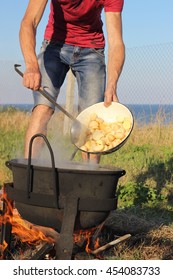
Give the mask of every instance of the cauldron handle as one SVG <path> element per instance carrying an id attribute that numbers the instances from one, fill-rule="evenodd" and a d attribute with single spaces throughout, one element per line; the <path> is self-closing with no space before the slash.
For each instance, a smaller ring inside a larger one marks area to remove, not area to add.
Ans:
<path id="1" fill-rule="evenodd" d="M 55 163 L 53 151 L 49 142 L 46 136 L 40 133 L 37 134 L 33 135 L 30 140 L 29 147 L 28 158 L 27 175 L 27 182 L 28 198 L 30 198 L 30 194 L 33 190 L 32 191 L 31 178 L 31 168 L 32 152 L 32 148 L 33 140 L 37 137 L 42 137 L 47 145 L 48 148 L 50 153 L 52 166 L 53 178 L 53 185 L 54 195 L 56 199 L 55 201 L 55 205 L 58 209 L 58 195 L 56 185 L 56 180 Z"/>

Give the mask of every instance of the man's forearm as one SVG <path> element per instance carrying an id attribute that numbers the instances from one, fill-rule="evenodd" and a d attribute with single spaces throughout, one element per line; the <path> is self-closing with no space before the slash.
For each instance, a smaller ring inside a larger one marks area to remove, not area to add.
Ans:
<path id="1" fill-rule="evenodd" d="M 26 68 L 32 70 L 31 68 L 35 68 L 36 72 L 38 70 L 38 66 L 36 52 L 35 53 L 36 41 L 36 30 L 39 23 L 41 19 L 48 1 L 49 0 L 40 0 L 34 1 L 36 0 L 30 0 L 24 16 L 21 23 L 19 36 L 20 38 L 20 42 L 21 48 L 24 58 L 26 64 Z"/>
<path id="2" fill-rule="evenodd" d="M 25 62 L 27 68 L 33 67 L 38 68 L 37 58 L 35 50 L 36 42 L 36 30 L 33 25 L 29 25 L 23 21 L 22 21 L 19 35 L 21 48 Z"/>
<path id="3" fill-rule="evenodd" d="M 27 21 L 23 20 L 21 24 L 20 33 L 20 40 L 21 48 L 25 62 L 26 69 L 25 70 L 23 76 L 23 84 L 24 86 L 33 90 L 37 90 L 40 87 L 41 83 L 41 76 L 37 58 L 35 50 L 36 42 L 36 29 L 33 25 L 33 23 L 28 23 Z"/>
<path id="4" fill-rule="evenodd" d="M 123 42 L 121 43 L 108 48 L 108 56 L 107 75 L 107 88 L 111 87 L 115 89 L 113 90 L 116 90 L 116 86 L 120 75 L 124 64 L 125 56 L 125 47 Z"/>
<path id="5" fill-rule="evenodd" d="M 108 37 L 108 53 L 107 74 L 107 84 L 105 92 L 105 105 L 108 106 L 110 105 L 112 101 L 118 101 L 117 93 L 116 88 L 117 90 L 117 83 L 123 67 L 125 58 L 125 48 L 122 36 L 122 24 L 121 13 L 107 12 L 106 15 L 107 39 Z"/>

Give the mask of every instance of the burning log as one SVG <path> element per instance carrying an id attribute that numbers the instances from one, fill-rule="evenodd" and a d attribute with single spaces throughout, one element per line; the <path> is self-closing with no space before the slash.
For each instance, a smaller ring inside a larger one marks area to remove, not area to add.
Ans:
<path id="1" fill-rule="evenodd" d="M 48 240 L 50 244 L 51 243 L 57 242 L 60 237 L 60 234 L 52 228 L 40 226 L 38 225 L 34 225 L 28 221 L 24 220 L 23 220 L 28 229 L 32 230 L 41 234 L 42 232 L 43 234 L 47 239 L 48 237 L 47 242 Z"/>

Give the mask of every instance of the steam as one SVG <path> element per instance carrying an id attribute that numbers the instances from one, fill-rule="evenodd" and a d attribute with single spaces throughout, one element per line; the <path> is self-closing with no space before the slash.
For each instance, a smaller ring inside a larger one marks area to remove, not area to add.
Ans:
<path id="1" fill-rule="evenodd" d="M 53 139 L 49 140 L 53 153 L 56 167 L 68 168 L 81 169 L 81 163 L 77 162 L 72 159 L 71 158 L 73 153 L 76 149 L 74 145 L 72 143 L 69 149 L 70 142 L 70 138 L 69 141 L 68 146 L 67 148 L 67 143 L 63 142 L 62 135 L 58 135 L 58 132 Z M 51 159 L 50 152 L 45 144 L 42 150 L 38 159 L 39 164 L 42 165 L 50 167 L 51 165 Z M 90 170 L 94 170 L 99 168 L 99 164 L 95 162 L 95 161 L 91 159 L 86 159 L 82 161 L 82 169 Z"/>
<path id="2" fill-rule="evenodd" d="M 52 139 L 48 139 L 49 142 L 51 146 L 53 153 L 56 167 L 57 166 L 59 166 L 66 162 L 70 160 L 73 149 L 75 149 L 71 143 L 70 145 L 70 139 L 65 139 L 62 137 L 62 133 L 61 133 L 57 131 L 51 138 Z M 51 157 L 50 152 L 47 146 L 45 144 L 41 152 L 38 159 L 45 164 L 49 166 L 51 165 Z"/>

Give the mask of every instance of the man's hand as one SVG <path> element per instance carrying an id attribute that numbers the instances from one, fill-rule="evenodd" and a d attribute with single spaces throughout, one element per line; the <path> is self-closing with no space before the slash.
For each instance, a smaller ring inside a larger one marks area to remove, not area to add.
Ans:
<path id="1" fill-rule="evenodd" d="M 107 88 L 105 92 L 104 105 L 107 107 L 111 105 L 112 101 L 115 102 L 119 102 L 116 92 L 116 90 L 112 87 L 108 88 Z"/>
<path id="2" fill-rule="evenodd" d="M 28 88 L 32 90 L 38 90 L 40 88 L 41 82 L 41 75 L 39 70 L 35 70 L 31 68 L 29 70 L 29 68 L 24 72 L 23 79 L 23 85 Z"/>

